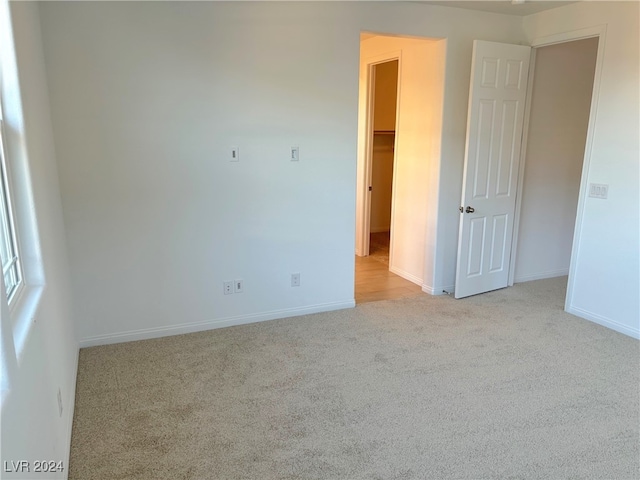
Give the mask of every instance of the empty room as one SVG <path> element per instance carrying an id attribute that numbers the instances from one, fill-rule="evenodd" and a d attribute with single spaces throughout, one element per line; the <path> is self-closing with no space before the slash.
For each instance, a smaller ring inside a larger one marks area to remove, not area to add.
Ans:
<path id="1" fill-rule="evenodd" d="M 640 477 L 640 3 L 633 1 L 389 1 L 375 2 L 125 1 L 4 1 L 0 5 L 0 249 L 3 271 L 1 286 L 1 477 L 9 479 L 388 479 L 575 478 L 632 479 Z M 388 99 L 389 120 L 381 124 L 376 115 Z"/>

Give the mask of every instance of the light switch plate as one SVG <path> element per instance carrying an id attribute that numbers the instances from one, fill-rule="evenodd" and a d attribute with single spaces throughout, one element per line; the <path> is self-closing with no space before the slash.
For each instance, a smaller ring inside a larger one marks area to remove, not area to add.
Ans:
<path id="1" fill-rule="evenodd" d="M 591 183 L 589 187 L 589 197 L 595 198 L 606 199 L 608 198 L 608 184 L 597 184 Z"/>

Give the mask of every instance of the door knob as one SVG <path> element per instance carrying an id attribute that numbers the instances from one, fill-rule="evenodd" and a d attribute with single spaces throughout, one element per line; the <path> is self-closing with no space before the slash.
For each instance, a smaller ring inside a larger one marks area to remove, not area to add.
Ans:
<path id="1" fill-rule="evenodd" d="M 474 213 L 475 211 L 475 209 L 473 207 L 467 206 L 466 211 L 465 209 L 466 213 Z"/>

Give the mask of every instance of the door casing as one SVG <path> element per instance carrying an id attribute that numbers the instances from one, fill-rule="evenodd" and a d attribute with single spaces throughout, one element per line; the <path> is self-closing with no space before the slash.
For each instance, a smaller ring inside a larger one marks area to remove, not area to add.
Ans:
<path id="1" fill-rule="evenodd" d="M 524 180 L 528 134 L 530 117 L 535 61 L 537 48 L 589 38 L 598 37 L 598 47 L 587 133 L 580 185 L 578 203 L 569 271 L 565 310 L 571 313 L 572 305 L 576 264 L 580 246 L 580 239 L 585 205 L 588 189 L 588 175 L 593 143 L 593 139 L 597 110 L 606 34 L 606 24 L 538 38 L 530 42 L 532 47 L 529 70 L 529 79 L 526 98 L 517 187 L 513 230 L 511 242 L 511 253 L 509 264 L 508 286 L 513 286 L 515 275 L 515 263 L 522 206 L 522 191 Z"/>
<path id="2" fill-rule="evenodd" d="M 370 247 L 370 226 L 371 204 L 371 193 L 368 188 L 372 183 L 373 143 L 373 119 L 375 103 L 374 97 L 375 91 L 375 67 L 380 64 L 396 60 L 398 61 L 398 80 L 396 92 L 396 109 L 394 151 L 397 151 L 397 146 L 399 133 L 400 103 L 400 93 L 402 81 L 402 50 L 397 50 L 367 58 L 365 62 L 367 71 L 366 76 L 366 104 L 365 127 L 366 135 L 365 139 L 364 174 L 360 179 L 362 196 L 362 213 L 356 251 L 359 256 L 368 256 Z M 391 233 L 389 255 L 389 263 L 392 264 L 393 246 L 394 201 L 396 188 L 396 177 L 395 172 L 396 164 L 394 160 L 392 180 L 391 217 Z"/>
<path id="3" fill-rule="evenodd" d="M 569 270 L 566 299 L 565 300 L 565 311 L 572 313 L 574 278 L 579 250 L 581 233 L 586 199 L 588 192 L 588 175 L 593 143 L 594 132 L 603 62 L 606 33 L 606 24 L 592 27 L 534 39 L 531 44 L 532 51 L 529 75 L 530 81 L 528 86 L 527 99 L 525 106 L 525 113 L 517 191 L 508 286 L 513 286 L 515 277 L 515 260 L 516 256 L 522 205 L 522 192 L 526 162 L 526 155 L 531 106 L 531 96 L 533 85 L 535 58 L 537 48 L 589 38 L 599 37 L 591 102 L 579 192 L 578 202 Z"/>

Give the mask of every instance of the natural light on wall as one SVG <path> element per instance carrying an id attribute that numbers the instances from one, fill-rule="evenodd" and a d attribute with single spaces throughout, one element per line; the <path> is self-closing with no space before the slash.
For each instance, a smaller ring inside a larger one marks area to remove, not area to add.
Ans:
<path id="1" fill-rule="evenodd" d="M 3 271 L 0 296 L 2 335 L 1 350 L 2 370 L 2 397 L 10 389 L 12 373 L 17 367 L 24 346 L 35 317 L 44 286 L 44 280 L 28 162 L 28 153 L 26 148 L 24 123 L 9 5 L 5 0 L 0 3 L 0 195 L 0 258 Z"/>
<path id="2" fill-rule="evenodd" d="M 13 212 L 12 194 L 8 180 L 8 175 L 6 161 L 6 156 L 4 152 L 4 125 L 2 114 L 1 101 L 0 103 L 0 257 L 7 300 L 9 304 L 17 297 L 23 284 L 22 271 L 19 252 L 16 236 L 15 223 Z"/>

